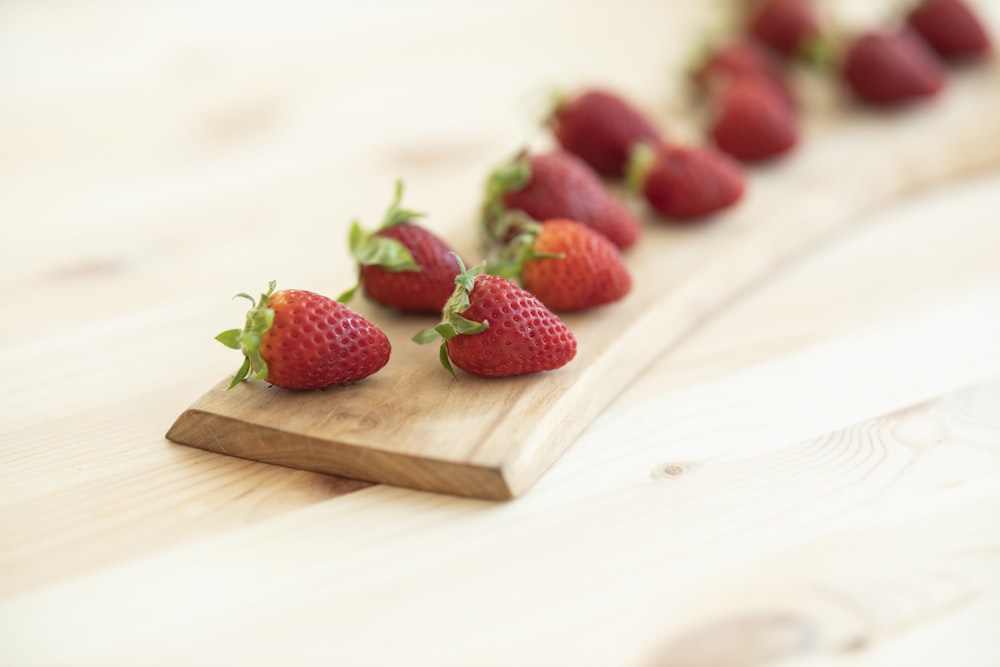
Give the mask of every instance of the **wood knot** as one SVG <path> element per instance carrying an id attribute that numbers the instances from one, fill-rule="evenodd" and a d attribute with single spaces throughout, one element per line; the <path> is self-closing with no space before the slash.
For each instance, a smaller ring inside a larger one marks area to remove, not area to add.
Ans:
<path id="1" fill-rule="evenodd" d="M 662 648 L 649 667 L 760 667 L 810 650 L 816 643 L 816 628 L 806 619 L 795 615 L 763 612 L 759 614 L 720 619 L 697 628 L 677 637 Z"/>
<path id="2" fill-rule="evenodd" d="M 688 469 L 684 465 L 677 463 L 668 463 L 657 466 L 653 471 L 653 477 L 657 479 L 670 479 L 675 478 L 685 473 Z"/>

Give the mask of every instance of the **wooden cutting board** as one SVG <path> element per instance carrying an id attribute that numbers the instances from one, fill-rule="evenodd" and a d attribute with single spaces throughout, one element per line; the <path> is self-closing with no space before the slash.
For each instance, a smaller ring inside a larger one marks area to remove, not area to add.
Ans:
<path id="1" fill-rule="evenodd" d="M 869 209 L 916 190 L 1000 163 L 1000 71 L 995 65 L 961 72 L 940 99 L 902 110 L 882 112 L 861 109 L 828 91 L 806 105 L 807 125 L 802 148 L 781 163 L 751 169 L 748 196 L 736 209 L 690 228 L 666 225 L 643 213 L 645 238 L 626 256 L 636 282 L 633 293 L 623 302 L 593 312 L 564 317 L 579 340 L 578 358 L 559 371 L 507 379 L 480 379 L 460 372 L 456 381 L 438 365 L 436 346 L 419 346 L 409 341 L 412 334 L 434 321 L 404 317 L 378 319 L 393 343 L 392 359 L 382 371 L 357 384 L 319 392 L 293 393 L 261 383 L 244 383 L 227 392 L 227 376 L 180 415 L 166 434 L 174 442 L 258 461 L 425 490 L 490 499 L 510 499 L 523 494 L 630 381 L 716 311 L 784 263 Z"/>

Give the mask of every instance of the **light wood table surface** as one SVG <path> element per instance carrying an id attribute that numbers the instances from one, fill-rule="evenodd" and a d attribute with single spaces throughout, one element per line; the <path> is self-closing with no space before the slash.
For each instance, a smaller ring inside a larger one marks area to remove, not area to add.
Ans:
<path id="1" fill-rule="evenodd" d="M 230 294 L 261 289 L 267 280 L 336 292 L 352 280 L 343 238 L 350 219 L 378 220 L 397 176 L 408 181 L 407 201 L 442 232 L 469 229 L 487 169 L 527 139 L 548 86 L 610 81 L 664 118 L 685 113 L 680 68 L 719 4 L 632 0 L 483 3 L 419 2 L 10 2 L 0 5 L 0 223 L 6 314 L 0 333 L 0 589 L 0 665 L 632 665 L 644 667 L 994 666 L 1000 664 L 1000 168 L 972 175 L 871 212 L 751 290 L 638 377 L 524 497 L 508 502 L 488 502 L 407 490 L 256 463 L 171 444 L 162 437 L 177 414 L 238 364 L 211 336 L 240 319 Z M 1000 2 L 980 3 L 997 27 Z"/>

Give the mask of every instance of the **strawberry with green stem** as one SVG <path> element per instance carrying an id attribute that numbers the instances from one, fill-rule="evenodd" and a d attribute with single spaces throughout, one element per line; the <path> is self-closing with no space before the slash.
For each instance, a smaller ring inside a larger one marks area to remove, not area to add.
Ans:
<path id="1" fill-rule="evenodd" d="M 401 207 L 403 181 L 397 181 L 394 198 L 385 215 L 382 224 L 374 231 L 364 230 L 359 221 L 354 221 L 349 232 L 349 249 L 359 266 L 359 283 L 338 297 L 341 302 L 348 302 L 360 286 L 373 301 L 387 307 L 410 313 L 439 313 L 452 291 L 459 266 L 448 244 L 430 231 L 413 221 L 425 215 Z"/>
<path id="2" fill-rule="evenodd" d="M 658 150 L 650 146 L 640 145 L 633 151 L 627 179 L 630 191 L 642 196 L 653 210 L 662 217 L 675 222 L 687 222 L 703 218 L 733 206 L 742 199 L 746 188 L 746 181 L 741 167 L 731 156 L 709 147 L 689 147 L 672 145 Z"/>
<path id="3" fill-rule="evenodd" d="M 454 365 L 468 373 L 482 377 L 506 377 L 557 369 L 567 364 L 576 356 L 577 342 L 567 325 L 534 296 L 508 279 L 501 276 L 483 273 L 483 264 L 468 270 L 462 264 L 462 271 L 455 279 L 455 290 L 442 311 L 442 321 L 436 326 L 419 332 L 412 338 L 416 342 L 424 344 L 441 339 L 439 358 L 444 367 L 455 377 Z"/>
<path id="4" fill-rule="evenodd" d="M 615 302 L 625 297 L 632 288 L 632 278 L 619 249 L 604 236 L 573 220 L 559 219 L 537 222 L 521 216 L 510 225 L 518 230 L 517 235 L 501 252 L 500 262 L 490 267 L 488 271 L 521 281 L 521 285 L 549 308 L 558 312 L 582 311 Z"/>
<path id="5" fill-rule="evenodd" d="M 510 240 L 511 232 L 503 224 L 509 211 L 519 211 L 536 220 L 566 218 L 580 222 L 602 234 L 618 247 L 624 249 L 636 244 L 640 233 L 639 223 L 623 202 L 616 198 L 594 170 L 579 158 L 565 151 L 557 150 L 534 154 L 524 151 L 495 169 L 487 179 L 482 210 L 482 229 L 488 239 L 494 242 L 504 243 Z"/>
<path id="6" fill-rule="evenodd" d="M 251 304 L 243 328 L 226 330 L 215 337 L 220 343 L 243 352 L 244 362 L 232 379 L 230 389 L 245 380 L 262 381 L 290 390 L 314 390 L 356 382 L 380 370 L 389 360 L 391 348 L 388 338 L 376 325 L 335 300 L 306 290 L 288 289 L 275 291 L 276 282 L 271 281 L 266 292 L 257 299 L 243 292 L 236 297 L 248 299 Z"/>
<path id="7" fill-rule="evenodd" d="M 646 115 L 621 95 L 612 91 L 593 87 L 571 95 L 558 94 L 546 122 L 556 140 L 563 149 L 579 157 L 602 176 L 611 179 L 622 179 L 631 149 L 637 144 L 642 143 L 663 144 L 661 132 Z"/>

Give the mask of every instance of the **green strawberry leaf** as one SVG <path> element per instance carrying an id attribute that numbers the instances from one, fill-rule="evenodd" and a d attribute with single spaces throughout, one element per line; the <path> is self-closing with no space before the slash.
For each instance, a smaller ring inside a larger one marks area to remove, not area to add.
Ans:
<path id="1" fill-rule="evenodd" d="M 547 93 L 547 108 L 541 119 L 540 124 L 544 127 L 551 128 L 554 126 L 556 117 L 560 112 L 571 100 L 569 93 L 565 90 L 552 86 Z"/>
<path id="2" fill-rule="evenodd" d="M 475 335 L 485 330 L 489 325 L 488 321 L 477 322 L 460 315 L 470 308 L 469 294 L 473 290 L 476 276 L 483 272 L 485 263 L 467 270 L 462 260 L 456 253 L 452 253 L 458 261 L 461 270 L 455 279 L 456 287 L 443 308 L 441 322 L 434 327 L 421 330 L 412 337 L 413 341 L 419 344 L 425 344 L 441 339 L 442 343 L 439 353 L 441 364 L 455 377 L 455 373 L 447 354 L 446 341 L 460 335 Z"/>
<path id="3" fill-rule="evenodd" d="M 540 231 L 542 224 L 522 211 L 518 210 L 503 210 L 491 224 L 491 232 L 496 234 L 495 241 L 503 241 L 514 236 L 528 234 L 535 238 Z"/>
<path id="4" fill-rule="evenodd" d="M 336 299 L 339 303 L 345 304 L 353 298 L 357 291 L 360 285 L 356 284 L 350 288 L 341 293 Z"/>
<path id="5" fill-rule="evenodd" d="M 401 203 L 404 187 L 402 179 L 395 182 L 395 188 L 394 199 L 387 210 L 382 223 L 379 229 L 383 229 L 419 218 L 425 216 L 423 212 L 418 212 L 402 208 Z"/>
<path id="6" fill-rule="evenodd" d="M 422 267 L 416 263 L 411 253 L 404 244 L 395 239 L 381 236 L 370 236 L 367 241 L 358 251 L 355 255 L 355 259 L 363 266 L 376 266 L 391 271 L 419 271 Z"/>
<path id="7" fill-rule="evenodd" d="M 412 337 L 412 341 L 421 344 L 427 344 L 433 342 L 442 338 L 441 333 L 437 330 L 437 326 L 424 329 L 418 332 Z"/>
<path id="8" fill-rule="evenodd" d="M 627 191 L 634 195 L 640 194 L 644 189 L 649 172 L 656 159 L 656 149 L 648 143 L 639 143 L 634 146 L 630 153 L 625 172 L 625 182 Z"/>
<path id="9" fill-rule="evenodd" d="M 801 45 L 794 56 L 805 64 L 821 71 L 830 71 L 836 66 L 837 54 L 836 47 L 831 40 L 821 35 L 811 35 Z"/>
<path id="10" fill-rule="evenodd" d="M 400 208 L 400 204 L 403 190 L 403 181 L 397 181 L 394 199 L 387 211 L 382 225 L 375 231 L 366 231 L 358 220 L 353 221 L 348 231 L 348 246 L 351 255 L 360 266 L 376 266 L 391 271 L 419 271 L 422 267 L 416 263 L 409 249 L 401 242 L 393 238 L 377 235 L 381 230 L 413 220 L 424 214 Z M 345 303 L 353 297 L 357 289 L 356 285 L 339 296 L 338 302 Z"/>
<path id="11" fill-rule="evenodd" d="M 453 378 L 458 379 L 448 355 L 446 342 L 442 340 L 439 350 L 439 360 L 442 366 L 450 373 Z"/>
<path id="12" fill-rule="evenodd" d="M 465 318 L 457 314 L 450 316 L 450 324 L 459 335 L 472 335 L 480 333 L 489 327 L 489 321 L 478 322 Z"/>
<path id="13" fill-rule="evenodd" d="M 243 363 L 236 373 L 227 389 L 231 389 L 246 379 L 250 369 L 250 359 L 245 357 Z"/>
<path id="14" fill-rule="evenodd" d="M 517 235 L 513 237 L 509 243 L 501 248 L 497 254 L 496 259 L 487 265 L 485 271 L 490 274 L 497 275 L 513 280 L 519 280 L 527 262 L 538 259 L 562 259 L 565 255 L 561 253 L 551 253 L 539 252 L 534 247 L 543 225 L 519 211 L 504 214 L 505 223 L 508 230 L 513 229 L 517 231 Z"/>
<path id="15" fill-rule="evenodd" d="M 481 218 L 480 222 L 481 230 L 489 240 L 495 242 L 503 240 L 507 231 L 503 225 L 502 218 L 506 210 L 503 200 L 506 193 L 523 189 L 530 181 L 532 176 L 530 163 L 526 151 L 522 151 L 511 160 L 499 166 L 491 172 L 485 184 L 483 201 L 481 205 Z"/>
<path id="16" fill-rule="evenodd" d="M 353 220 L 348 233 L 348 245 L 351 256 L 355 258 L 372 234 L 364 229 L 358 220 Z"/>
<path id="17" fill-rule="evenodd" d="M 232 349 L 240 349 L 240 338 L 242 331 L 241 329 L 232 329 L 221 332 L 214 338 L 224 345 Z"/>
<path id="18" fill-rule="evenodd" d="M 445 321 L 440 323 L 431 329 L 437 337 L 443 340 L 447 340 L 456 337 L 459 333 L 454 325 L 450 322 Z"/>
<path id="19" fill-rule="evenodd" d="M 460 335 L 471 335 L 479 333 L 489 327 L 489 321 L 478 322 L 465 318 L 455 313 L 450 313 L 444 316 L 446 319 L 431 329 L 425 331 L 433 331 L 442 339 L 447 340 Z"/>
<path id="20" fill-rule="evenodd" d="M 249 363 L 249 367 L 252 372 L 250 376 L 250 380 L 265 380 L 268 375 L 268 365 L 262 356 L 260 350 L 260 345 L 262 334 L 255 332 L 247 332 L 241 338 L 241 347 Z M 270 321 L 273 322 L 273 310 L 265 309 L 271 314 Z M 270 323 L 266 327 L 270 329 Z"/>
<path id="21" fill-rule="evenodd" d="M 268 366 L 260 351 L 261 337 L 273 326 L 274 310 L 267 307 L 267 303 L 276 286 L 276 282 L 271 280 L 267 292 L 261 294 L 259 301 L 245 293 L 238 294 L 233 298 L 247 298 L 251 303 L 251 308 L 247 311 L 244 329 L 233 329 L 222 332 L 215 337 L 219 342 L 231 348 L 241 350 L 244 356 L 244 362 L 231 380 L 230 389 L 246 379 L 253 380 L 265 380 L 268 375 Z"/>

